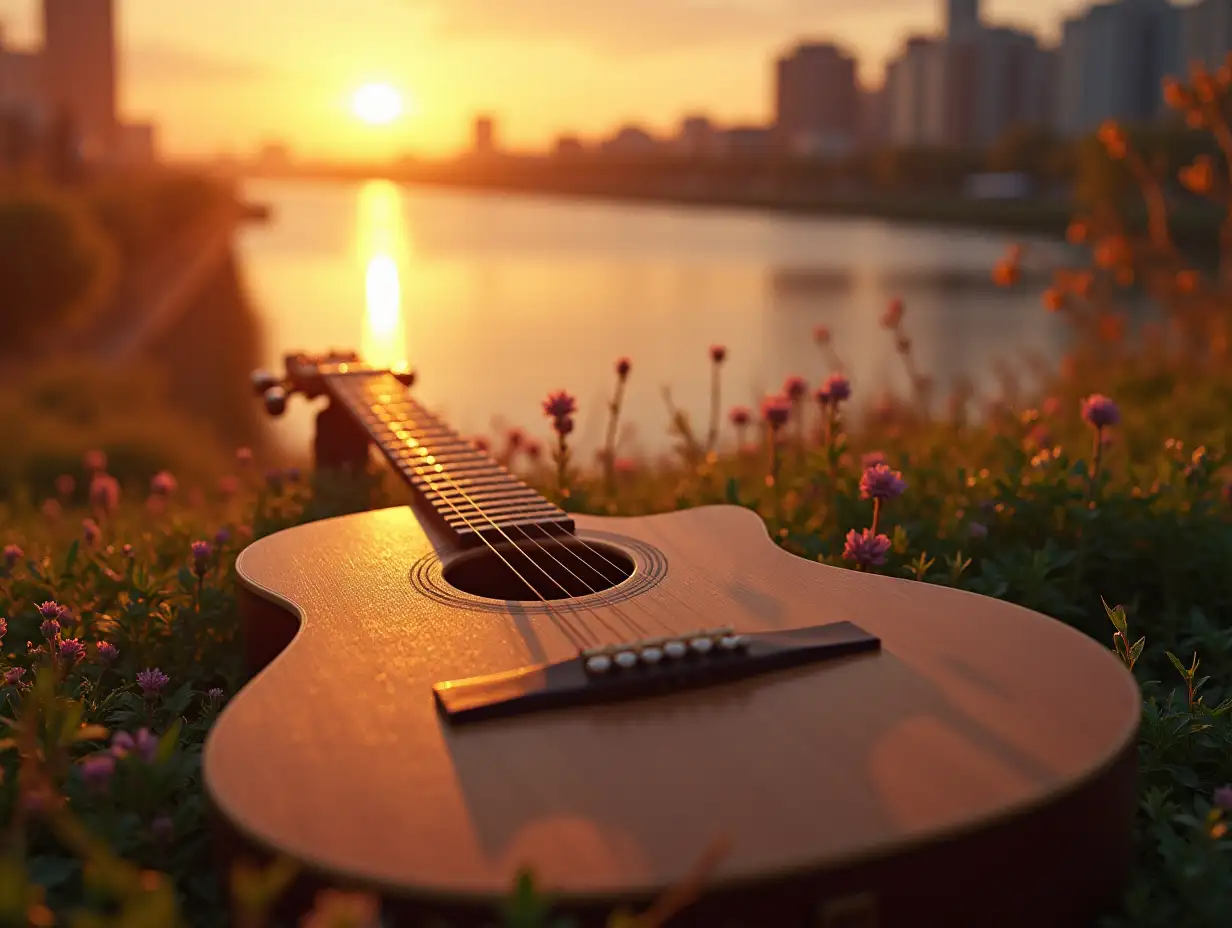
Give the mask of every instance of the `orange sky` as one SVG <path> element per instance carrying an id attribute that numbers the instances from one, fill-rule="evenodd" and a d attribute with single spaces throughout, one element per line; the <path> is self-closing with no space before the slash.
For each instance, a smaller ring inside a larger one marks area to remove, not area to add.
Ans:
<path id="1" fill-rule="evenodd" d="M 450 152 L 467 143 L 472 118 L 479 109 L 498 113 L 501 140 L 511 146 L 542 147 L 562 130 L 597 135 L 627 120 L 666 130 L 684 111 L 703 110 L 723 120 L 763 120 L 769 113 L 771 60 L 798 35 L 838 39 L 858 53 L 865 78 L 879 79 L 882 62 L 908 31 L 938 29 L 940 0 L 410 0 L 115 0 L 121 11 L 122 106 L 127 117 L 157 120 L 164 152 L 187 155 L 250 151 L 265 140 L 284 139 L 298 153 L 345 157 L 382 156 L 410 150 L 427 154 Z M 366 80 L 388 80 L 414 100 L 414 112 L 390 127 L 364 127 L 348 111 L 349 94 Z M 1031 26 L 1053 35 L 1061 16 L 1085 5 L 1081 0 L 985 0 L 987 18 Z M 37 0 L 0 0 L 0 17 L 13 44 L 38 42 Z"/>

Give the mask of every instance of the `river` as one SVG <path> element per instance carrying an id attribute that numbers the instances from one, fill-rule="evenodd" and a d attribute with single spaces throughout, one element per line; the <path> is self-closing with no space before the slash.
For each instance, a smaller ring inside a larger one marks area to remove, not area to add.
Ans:
<path id="1" fill-rule="evenodd" d="M 601 440 L 616 358 L 627 354 L 633 366 L 627 394 L 623 451 L 657 453 L 669 445 L 663 388 L 701 424 L 709 403 L 709 345 L 728 346 L 723 403 L 753 403 L 793 373 L 818 383 L 829 368 L 811 333 L 826 324 L 859 400 L 906 389 L 907 378 L 880 316 L 891 297 L 902 297 L 918 366 L 937 380 L 939 395 L 960 375 L 970 376 L 985 397 L 998 392 L 998 365 L 1031 379 L 1030 356 L 1055 365 L 1067 341 L 1063 323 L 1043 311 L 1038 284 L 1011 293 L 991 287 L 989 271 L 1011 240 L 1000 234 L 864 220 L 802 217 L 400 187 L 380 180 L 357 184 L 251 180 L 245 196 L 273 207 L 271 222 L 243 230 L 238 244 L 247 288 L 262 322 L 268 363 L 276 369 L 284 351 L 355 348 L 377 363 L 408 362 L 420 373 L 416 393 L 464 433 L 492 435 L 514 424 L 546 437 L 540 402 L 550 389 L 566 388 L 579 398 L 578 441 L 591 449 Z M 276 430 L 288 449 L 303 450 L 310 436 L 311 411 L 300 400 Z M 1028 256 L 1044 263 L 1064 258 L 1060 245 L 1029 241 Z"/>

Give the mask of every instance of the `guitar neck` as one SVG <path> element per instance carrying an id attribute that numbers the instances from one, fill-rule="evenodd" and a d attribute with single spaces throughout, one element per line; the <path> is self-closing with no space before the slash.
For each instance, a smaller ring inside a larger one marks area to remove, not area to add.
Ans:
<path id="1" fill-rule="evenodd" d="M 366 370 L 349 370 L 345 369 L 322 372 L 328 394 L 350 413 L 412 490 L 419 507 L 462 546 L 492 544 L 544 534 L 573 534 L 574 524 L 570 516 L 454 431 L 410 396 L 410 391 L 389 373 Z"/>

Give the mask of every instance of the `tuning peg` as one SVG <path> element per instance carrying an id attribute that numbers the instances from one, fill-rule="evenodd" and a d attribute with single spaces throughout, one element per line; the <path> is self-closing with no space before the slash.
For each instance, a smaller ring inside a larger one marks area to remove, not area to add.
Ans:
<path id="1" fill-rule="evenodd" d="M 271 387 L 264 392 L 263 397 L 265 408 L 268 414 L 275 417 L 280 416 L 286 411 L 287 405 L 288 395 L 285 389 L 276 385 Z"/>
<path id="2" fill-rule="evenodd" d="M 414 385 L 417 376 L 415 370 L 395 370 L 391 372 L 395 378 L 403 385 L 409 388 Z"/>
<path id="3" fill-rule="evenodd" d="M 251 375 L 251 383 L 256 395 L 263 396 L 273 387 L 278 386 L 281 382 L 280 378 L 267 370 L 262 369 L 254 371 Z"/>

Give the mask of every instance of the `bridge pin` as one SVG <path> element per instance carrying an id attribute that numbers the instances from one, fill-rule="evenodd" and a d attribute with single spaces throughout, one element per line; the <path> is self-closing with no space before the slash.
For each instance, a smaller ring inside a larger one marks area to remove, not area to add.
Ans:
<path id="1" fill-rule="evenodd" d="M 713 647 L 714 643 L 712 639 L 708 637 L 695 637 L 689 643 L 689 647 L 698 654 L 707 654 Z"/>
<path id="2" fill-rule="evenodd" d="M 666 656 L 670 658 L 677 659 L 684 657 L 688 649 L 686 645 L 680 641 L 673 640 L 666 643 L 663 649 Z"/>
<path id="3" fill-rule="evenodd" d="M 719 639 L 719 644 L 720 648 L 730 651 L 738 649 L 742 647 L 747 643 L 747 639 L 742 635 L 727 634 Z"/>
<path id="4" fill-rule="evenodd" d="M 585 665 L 587 671 L 594 674 L 602 674 L 606 672 L 610 669 L 612 662 L 610 658 L 602 654 L 596 654 L 587 659 Z"/>
<path id="5" fill-rule="evenodd" d="M 621 651 L 615 655 L 614 661 L 620 668 L 628 669 L 634 667 L 638 662 L 638 655 L 631 651 Z"/>
<path id="6" fill-rule="evenodd" d="M 660 648 L 653 646 L 642 648 L 639 655 L 642 662 L 652 665 L 656 664 L 662 660 L 663 656 L 663 652 Z"/>

